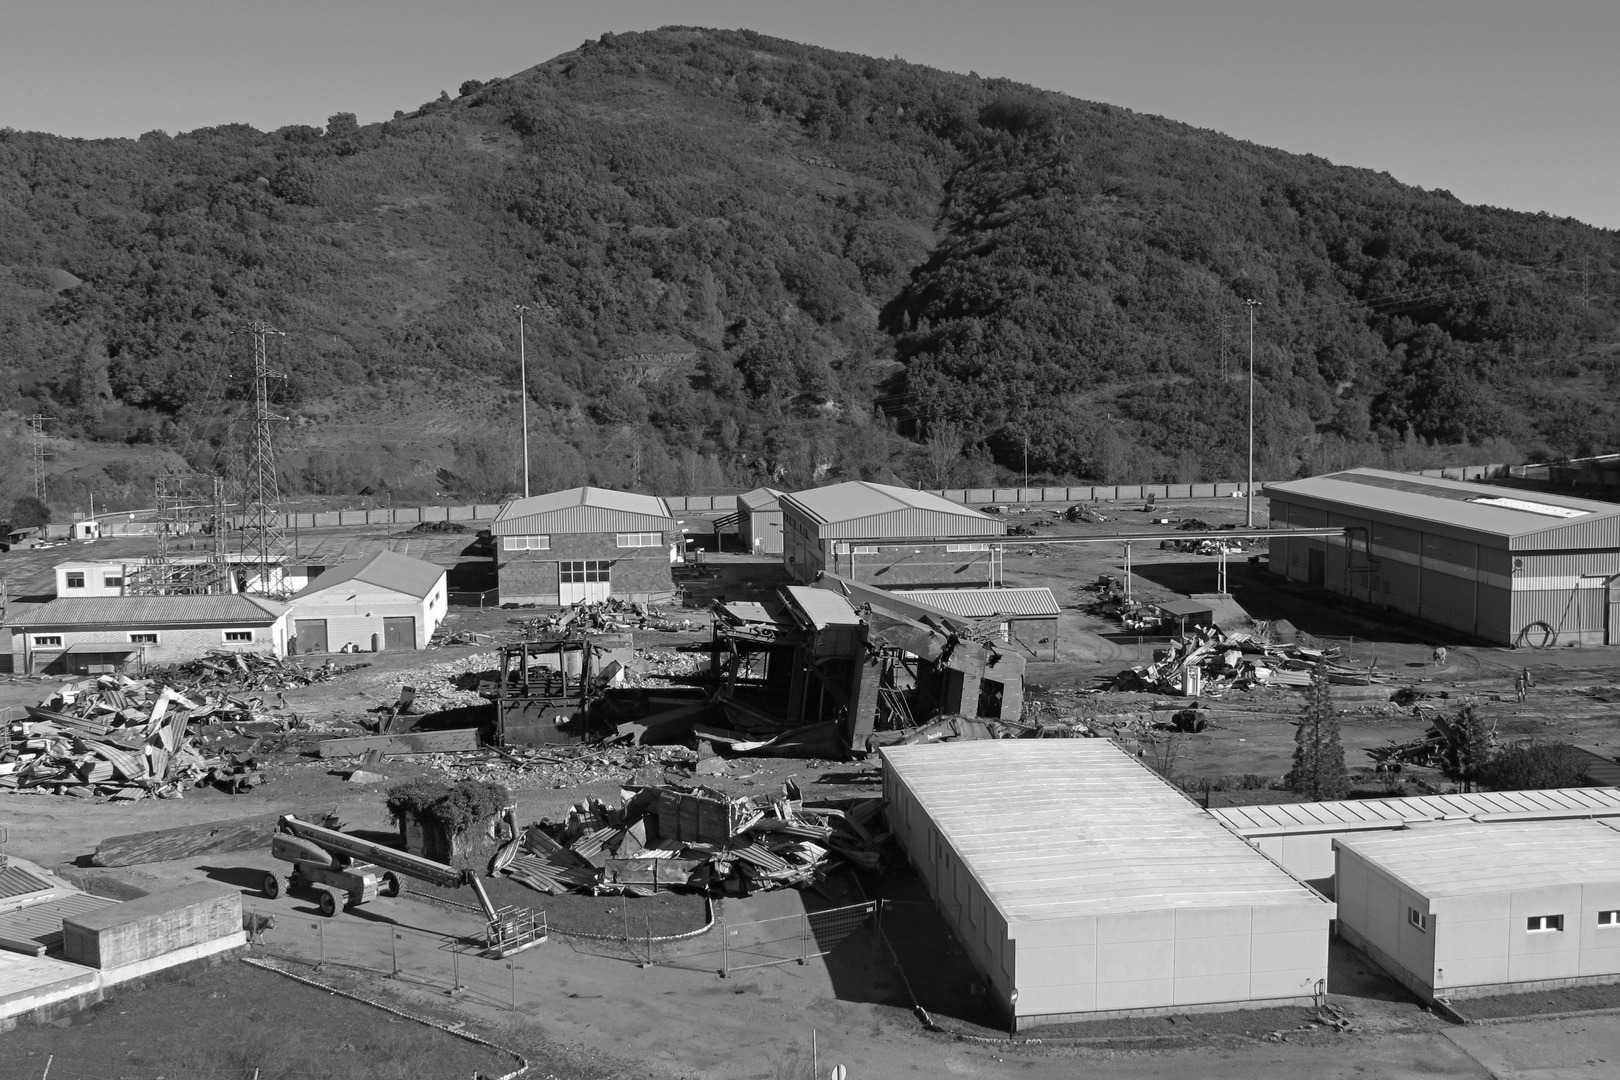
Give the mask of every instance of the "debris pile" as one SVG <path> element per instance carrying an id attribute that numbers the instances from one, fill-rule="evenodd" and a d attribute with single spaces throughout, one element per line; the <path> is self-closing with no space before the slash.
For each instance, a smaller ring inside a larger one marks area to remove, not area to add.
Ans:
<path id="1" fill-rule="evenodd" d="M 250 789 L 265 780 L 251 751 L 253 737 L 285 729 L 282 722 L 255 715 L 258 699 L 241 699 L 221 692 L 186 692 L 117 674 L 65 686 L 37 707 L 28 707 L 28 719 L 10 722 L 7 745 L 0 757 L 0 789 L 130 801 L 148 797 L 179 798 L 184 788 L 215 784 L 235 794 Z M 228 749 L 223 744 L 247 737 L 246 749 Z"/>
<path id="2" fill-rule="evenodd" d="M 688 770 L 697 762 L 697 753 L 683 746 L 635 746 L 620 744 L 599 746 L 555 745 L 539 749 L 488 749 L 469 753 L 433 754 L 424 764 L 455 779 L 477 779 L 497 782 L 513 790 L 560 789 L 604 781 L 622 782 L 661 782 L 671 770 L 675 776 L 691 775 Z"/>
<path id="3" fill-rule="evenodd" d="M 1365 751 L 1375 764 L 1375 771 L 1397 773 L 1408 767 L 1434 769 L 1444 772 L 1455 769 L 1471 752 L 1489 757 L 1501 746 L 1493 722 L 1490 729 L 1477 732 L 1478 745 L 1470 747 L 1470 717 L 1466 710 L 1463 716 L 1453 719 L 1434 714 L 1430 727 L 1420 736 L 1404 743 L 1390 741 L 1383 745 L 1369 748 Z"/>
<path id="4" fill-rule="evenodd" d="M 338 666 L 329 661 L 323 665 L 306 665 L 296 660 L 263 653 L 214 650 L 202 657 L 166 668 L 150 668 L 148 673 L 155 681 L 181 687 L 189 691 L 198 688 L 229 687 L 251 691 L 283 691 L 330 679 L 335 675 L 369 666 L 365 664 Z"/>
<path id="5" fill-rule="evenodd" d="M 611 598 L 605 601 L 592 603 L 582 601 L 549 615 L 525 619 L 511 619 L 511 623 L 522 628 L 527 636 L 556 635 L 565 631 L 610 632 L 644 629 L 672 632 L 691 630 L 693 624 L 689 618 L 679 618 L 643 604 Z"/>
<path id="6" fill-rule="evenodd" d="M 1121 672 L 1105 689 L 1120 691 L 1150 691 L 1163 693 L 1215 695 L 1226 689 L 1260 686 L 1309 687 L 1313 668 L 1325 664 L 1329 683 L 1364 685 L 1386 682 L 1386 676 L 1370 668 L 1353 668 L 1335 662 L 1339 654 L 1337 648 L 1316 649 L 1297 644 L 1270 644 L 1244 632 L 1227 632 L 1213 626 L 1193 628 L 1186 637 L 1173 639 L 1166 650 L 1157 650 L 1155 663 Z"/>
<path id="7" fill-rule="evenodd" d="M 1063 513 L 1064 519 L 1070 522 L 1089 523 L 1105 523 L 1113 519 L 1112 518 L 1082 504 L 1075 504 L 1067 508 Z"/>
<path id="8" fill-rule="evenodd" d="M 668 887 L 697 889 L 719 894 L 744 895 L 751 891 L 818 885 L 841 861 L 876 869 L 888 833 L 881 830 L 882 799 L 862 800 L 845 809 L 805 806 L 796 785 L 789 780 L 779 794 L 732 798 L 706 787 L 654 786 L 623 790 L 621 806 L 610 807 L 595 799 L 574 806 L 562 822 L 541 821 L 526 829 L 524 851 L 502 871 L 526 885 L 551 894 L 576 890 L 647 895 Z"/>

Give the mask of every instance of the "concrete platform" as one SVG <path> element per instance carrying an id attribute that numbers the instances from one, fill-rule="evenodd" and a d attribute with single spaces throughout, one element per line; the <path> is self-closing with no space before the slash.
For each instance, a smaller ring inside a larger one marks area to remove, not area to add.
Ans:
<path id="1" fill-rule="evenodd" d="M 99 995 L 102 980 L 96 971 L 56 959 L 0 952 L 0 1031 L 7 1019 L 83 995 Z"/>

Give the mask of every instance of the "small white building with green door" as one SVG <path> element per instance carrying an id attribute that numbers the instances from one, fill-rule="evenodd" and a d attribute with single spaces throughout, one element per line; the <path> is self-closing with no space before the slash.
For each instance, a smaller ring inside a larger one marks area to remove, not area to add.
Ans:
<path id="1" fill-rule="evenodd" d="M 447 612 L 447 568 L 385 550 L 327 568 L 289 600 L 289 653 L 306 654 L 424 649 Z"/>

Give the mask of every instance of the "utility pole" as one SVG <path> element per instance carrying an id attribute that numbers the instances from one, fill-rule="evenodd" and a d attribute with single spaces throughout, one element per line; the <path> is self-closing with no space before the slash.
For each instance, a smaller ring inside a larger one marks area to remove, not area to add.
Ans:
<path id="1" fill-rule="evenodd" d="M 529 431 L 527 423 L 527 394 L 526 369 L 525 324 L 526 306 L 520 304 L 513 307 L 519 318 L 520 340 L 520 388 L 523 470 L 523 491 L 525 499 L 530 496 L 530 470 Z"/>
<path id="2" fill-rule="evenodd" d="M 256 567 L 259 593 L 267 595 L 278 595 L 285 591 L 285 561 L 287 555 L 272 434 L 274 425 L 288 419 L 271 412 L 269 383 L 273 379 L 286 379 L 285 373 L 269 370 L 266 340 L 271 336 L 285 337 L 285 333 L 260 322 L 254 322 L 249 329 L 253 342 L 255 395 L 254 436 L 243 492 L 245 534 L 243 548 L 246 564 Z"/>
<path id="3" fill-rule="evenodd" d="M 1246 507 L 1245 528 L 1254 528 L 1253 488 L 1254 484 L 1254 321 L 1255 309 L 1261 306 L 1261 302 L 1250 297 L 1245 302 L 1248 314 L 1249 332 L 1248 397 L 1248 437 Z"/>
<path id="4" fill-rule="evenodd" d="M 1023 437 L 1023 460 L 1024 486 L 1027 490 L 1029 484 L 1028 445 L 1028 435 L 1026 431 Z"/>
<path id="5" fill-rule="evenodd" d="M 45 474 L 44 469 L 46 457 L 44 438 L 44 425 L 50 418 L 44 415 L 37 414 L 25 418 L 30 425 L 34 468 L 34 496 L 41 504 L 45 503 L 46 497 Z"/>

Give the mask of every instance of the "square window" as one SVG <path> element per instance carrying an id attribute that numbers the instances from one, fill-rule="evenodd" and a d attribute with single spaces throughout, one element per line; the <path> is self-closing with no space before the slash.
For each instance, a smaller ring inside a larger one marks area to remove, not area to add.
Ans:
<path id="1" fill-rule="evenodd" d="M 68 589 L 80 589 L 85 588 L 85 574 L 82 572 L 67 572 L 65 575 L 65 584 Z"/>
<path id="2" fill-rule="evenodd" d="M 131 632 L 128 636 L 129 643 L 140 644 L 150 644 L 154 645 L 158 644 L 159 636 L 156 632 Z"/>
<path id="3" fill-rule="evenodd" d="M 1620 910 L 1608 910 L 1597 912 L 1597 921 L 1599 926 L 1615 926 L 1620 925 Z"/>
<path id="4" fill-rule="evenodd" d="M 1563 915 L 1554 915 L 1532 916 L 1527 919 L 1527 932 L 1561 932 L 1563 928 Z"/>
<path id="5" fill-rule="evenodd" d="M 35 635 L 33 638 L 33 643 L 35 647 L 61 647 L 63 638 L 59 635 Z"/>
<path id="6" fill-rule="evenodd" d="M 107 588 L 121 588 L 124 583 L 122 573 L 116 574 L 103 574 L 103 586 Z"/>
<path id="7" fill-rule="evenodd" d="M 1427 915 L 1414 908 L 1408 907 L 1408 920 L 1409 924 L 1421 931 L 1426 932 L 1427 926 Z"/>
<path id="8" fill-rule="evenodd" d="M 224 632 L 224 641 L 228 643 L 243 643 L 252 642 L 255 638 L 252 630 L 228 630 Z"/>

